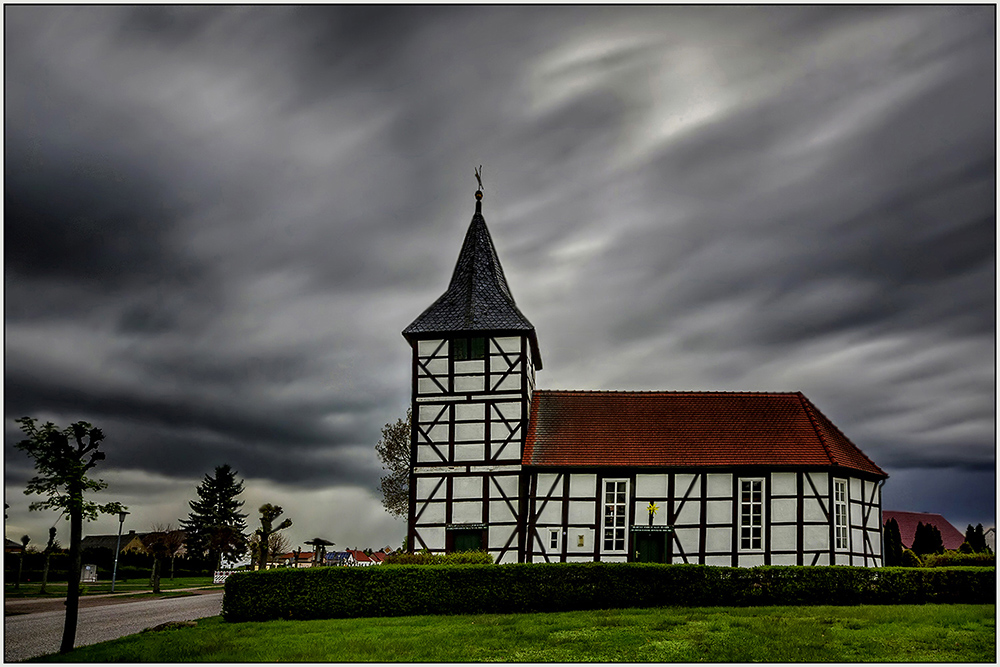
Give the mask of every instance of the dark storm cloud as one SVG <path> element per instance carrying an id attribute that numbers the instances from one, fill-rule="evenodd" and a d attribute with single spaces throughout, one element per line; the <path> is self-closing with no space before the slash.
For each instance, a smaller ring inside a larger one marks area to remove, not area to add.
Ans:
<path id="1" fill-rule="evenodd" d="M 167 518 L 205 472 L 226 461 L 252 481 L 253 502 L 287 502 L 320 533 L 331 521 L 315 498 L 351 503 L 349 513 L 369 517 L 380 472 L 372 450 L 382 424 L 403 415 L 410 387 L 408 349 L 398 333 L 445 289 L 472 211 L 473 167 L 485 164 L 485 214 L 518 305 L 537 327 L 545 364 L 539 387 L 646 389 L 801 390 L 895 479 L 947 467 L 935 499 L 971 480 L 960 505 L 967 514 L 984 513 L 985 470 L 993 465 L 995 267 L 994 11 L 988 7 L 9 7 L 5 11 L 6 487 L 12 489 L 29 477 L 11 420 L 25 413 L 62 422 L 89 418 L 108 432 L 109 477 L 140 504 L 156 504 Z M 887 509 L 913 509 L 909 495 L 889 491 Z"/>

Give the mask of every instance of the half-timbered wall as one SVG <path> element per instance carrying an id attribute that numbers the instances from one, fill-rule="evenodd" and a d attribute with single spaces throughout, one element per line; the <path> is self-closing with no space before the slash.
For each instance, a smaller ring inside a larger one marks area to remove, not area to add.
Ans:
<path id="1" fill-rule="evenodd" d="M 635 469 L 608 469 L 584 472 L 534 469 L 530 475 L 527 559 L 534 562 L 617 561 L 637 560 L 637 535 L 662 536 L 663 562 L 750 567 L 758 565 L 881 565 L 881 503 L 879 482 L 821 471 L 762 471 L 758 469 L 737 469 L 717 472 L 699 471 L 640 472 Z M 625 549 L 619 549 L 612 529 L 618 507 L 609 507 L 611 491 L 620 489 L 622 481 L 629 501 L 625 522 L 628 528 Z M 846 540 L 837 545 L 835 495 L 836 479 L 845 481 Z M 657 509 L 650 520 L 650 503 Z"/>
<path id="2" fill-rule="evenodd" d="M 413 470 L 411 481 L 410 548 L 444 552 L 466 547 L 469 539 L 487 549 L 499 563 L 523 560 L 522 485 L 521 458 L 535 376 L 528 339 L 523 336 L 485 335 L 474 345 L 445 338 L 418 340 L 413 347 L 413 413 L 412 426 Z M 478 355 L 470 352 L 456 353 L 458 344 L 482 351 Z"/>

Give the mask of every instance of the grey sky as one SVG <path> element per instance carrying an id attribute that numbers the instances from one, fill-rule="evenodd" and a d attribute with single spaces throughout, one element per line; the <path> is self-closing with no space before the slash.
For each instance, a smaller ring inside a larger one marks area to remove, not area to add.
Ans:
<path id="1" fill-rule="evenodd" d="M 541 388 L 802 391 L 886 472 L 885 509 L 941 512 L 958 527 L 995 521 L 995 7 L 834 7 L 5 7 L 5 482 L 8 536 L 41 539 L 56 517 L 27 511 L 30 460 L 12 447 L 21 437 L 12 419 L 28 415 L 62 424 L 85 418 L 106 431 L 105 498 L 129 504 L 137 531 L 184 517 L 196 483 L 215 466 L 229 462 L 246 481 L 248 511 L 267 501 L 285 506 L 294 542 L 321 535 L 343 547 L 399 545 L 405 526 L 382 513 L 376 490 L 381 471 L 373 449 L 382 425 L 406 412 L 410 353 L 399 332 L 444 291 L 474 208 L 474 167 L 484 164 L 484 213 L 519 308 L 535 324 L 545 365 L 537 379 Z M 89 534 L 115 531 L 115 518 L 86 526 Z"/>

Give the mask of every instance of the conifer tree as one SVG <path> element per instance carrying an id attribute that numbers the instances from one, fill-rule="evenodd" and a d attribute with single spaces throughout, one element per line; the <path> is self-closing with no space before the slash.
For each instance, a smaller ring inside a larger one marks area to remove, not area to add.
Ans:
<path id="1" fill-rule="evenodd" d="M 901 534 L 896 520 L 892 517 L 885 525 L 885 553 L 884 566 L 900 566 L 902 563 L 902 557 L 903 547 L 901 539 Z"/>
<path id="2" fill-rule="evenodd" d="M 180 520 L 186 534 L 189 551 L 208 554 L 215 570 L 219 568 L 223 557 L 233 561 L 239 559 L 247 550 L 246 519 L 247 515 L 239 511 L 245 502 L 236 498 L 243 490 L 243 480 L 236 481 L 237 472 L 226 464 L 215 468 L 214 477 L 207 475 L 197 489 L 198 499 L 188 502 L 192 511 L 186 520 Z"/>

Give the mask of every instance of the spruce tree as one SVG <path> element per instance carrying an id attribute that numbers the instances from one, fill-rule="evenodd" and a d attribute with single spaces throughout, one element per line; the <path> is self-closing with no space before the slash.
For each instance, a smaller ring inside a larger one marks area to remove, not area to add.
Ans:
<path id="1" fill-rule="evenodd" d="M 901 566 L 903 547 L 901 539 L 901 534 L 896 520 L 892 517 L 885 525 L 885 553 L 884 566 Z"/>
<path id="2" fill-rule="evenodd" d="M 186 532 L 188 549 L 195 553 L 207 553 L 215 569 L 219 569 L 223 556 L 234 562 L 246 552 L 247 540 L 245 519 L 247 515 L 238 511 L 245 503 L 236 498 L 243 490 L 243 480 L 236 481 L 236 472 L 227 464 L 215 468 L 214 478 L 207 475 L 196 490 L 199 498 L 188 502 L 192 511 L 186 520 L 180 520 Z"/>

